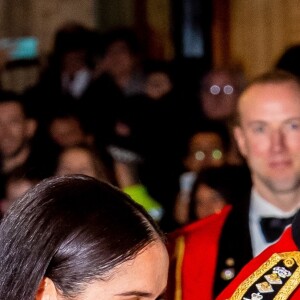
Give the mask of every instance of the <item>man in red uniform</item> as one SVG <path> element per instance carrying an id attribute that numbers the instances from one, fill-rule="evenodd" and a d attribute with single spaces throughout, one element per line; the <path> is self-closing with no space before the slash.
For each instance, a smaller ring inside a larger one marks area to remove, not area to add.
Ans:
<path id="1" fill-rule="evenodd" d="M 293 222 L 291 227 L 287 228 L 278 242 L 268 248 L 255 258 L 248 263 L 226 289 L 218 296 L 217 300 L 253 300 L 276 299 L 284 300 L 289 299 L 300 299 L 300 230 L 300 213 L 298 213 Z"/>
<path id="2" fill-rule="evenodd" d="M 241 95 L 238 104 L 238 123 L 234 130 L 234 134 L 239 147 L 240 151 L 247 161 L 250 170 L 253 185 L 249 195 L 231 208 L 227 208 L 219 214 L 197 222 L 182 229 L 170 236 L 169 243 L 171 262 L 169 285 L 167 296 L 169 300 L 210 300 L 215 298 L 231 281 L 242 268 L 248 262 L 277 240 L 286 226 L 290 223 L 300 204 L 300 84 L 297 78 L 285 72 L 275 71 L 260 76 L 251 82 Z"/>

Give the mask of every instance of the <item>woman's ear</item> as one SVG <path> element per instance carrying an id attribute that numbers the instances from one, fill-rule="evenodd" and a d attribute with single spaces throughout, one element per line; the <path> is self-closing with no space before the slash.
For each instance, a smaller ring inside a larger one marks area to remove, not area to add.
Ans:
<path id="1" fill-rule="evenodd" d="M 58 300 L 58 296 L 57 291 L 54 284 L 52 280 L 47 277 L 43 278 L 39 285 L 37 293 L 35 297 L 35 300 Z"/>

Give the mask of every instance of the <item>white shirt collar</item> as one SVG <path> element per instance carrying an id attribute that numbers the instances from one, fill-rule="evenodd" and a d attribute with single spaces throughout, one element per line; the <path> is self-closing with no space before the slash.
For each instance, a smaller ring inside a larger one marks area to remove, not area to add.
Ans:
<path id="1" fill-rule="evenodd" d="M 264 199 L 262 196 L 260 196 L 258 192 L 253 188 L 251 193 L 250 212 L 254 214 L 258 217 L 279 217 L 284 218 L 289 217 L 293 215 L 297 212 L 297 209 L 287 212 L 280 209 Z"/>
<path id="2" fill-rule="evenodd" d="M 258 193 L 254 188 L 252 188 L 250 201 L 249 220 L 249 225 L 253 255 L 254 257 L 260 253 L 270 245 L 273 243 L 267 243 L 262 232 L 260 224 L 260 219 L 263 217 L 279 217 L 284 218 L 289 217 L 295 214 L 297 210 L 295 210 L 288 212 L 283 211 L 277 207 L 270 203 L 262 197 Z"/>

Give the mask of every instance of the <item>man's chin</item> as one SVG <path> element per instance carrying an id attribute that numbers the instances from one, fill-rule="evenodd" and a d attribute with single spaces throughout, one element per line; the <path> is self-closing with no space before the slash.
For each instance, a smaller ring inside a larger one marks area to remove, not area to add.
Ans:
<path id="1" fill-rule="evenodd" d="M 293 192 L 300 188 L 300 173 L 298 177 L 294 174 L 290 174 L 278 173 L 274 176 L 276 174 L 272 173 L 274 174 L 265 175 L 263 176 L 259 174 L 257 174 L 257 178 L 262 184 L 275 193 L 282 194 Z"/>
<path id="2" fill-rule="evenodd" d="M 295 179 L 291 180 L 285 179 L 287 180 L 279 180 L 270 182 L 269 185 L 272 189 L 275 192 L 279 194 L 284 194 L 293 192 L 300 188 L 300 180 L 296 181 Z"/>

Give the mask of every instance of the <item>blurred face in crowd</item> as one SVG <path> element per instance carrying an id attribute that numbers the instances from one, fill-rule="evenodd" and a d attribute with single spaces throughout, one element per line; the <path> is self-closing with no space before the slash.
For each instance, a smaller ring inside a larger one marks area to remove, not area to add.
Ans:
<path id="1" fill-rule="evenodd" d="M 170 79 L 168 75 L 166 73 L 162 72 L 153 72 L 148 75 L 146 79 L 145 85 L 145 89 L 146 95 L 155 100 L 160 98 L 170 92 L 172 88 L 172 84 Z"/>
<path id="2" fill-rule="evenodd" d="M 235 128 L 235 136 L 241 152 L 247 160 L 252 173 L 254 183 L 258 191 L 263 195 L 270 193 L 282 195 L 287 193 L 294 192 L 300 188 L 300 90 L 296 83 L 290 81 L 273 84 L 255 84 L 248 88 L 242 95 L 240 100 L 238 109 L 240 117 L 240 126 Z"/>
<path id="3" fill-rule="evenodd" d="M 195 194 L 195 214 L 199 220 L 200 219 L 206 217 L 215 213 L 216 213 L 220 212 L 225 205 L 226 203 L 225 199 L 215 190 L 205 184 L 200 184 Z"/>
<path id="4" fill-rule="evenodd" d="M 73 76 L 80 70 L 87 68 L 86 61 L 86 54 L 84 50 L 73 50 L 75 51 L 71 51 L 64 53 L 62 60 L 62 72 L 67 74 L 72 77 Z"/>
<path id="5" fill-rule="evenodd" d="M 50 125 L 49 132 L 50 130 L 50 135 L 54 141 L 56 143 L 62 147 L 67 147 L 76 145 L 87 142 L 87 138 L 81 127 L 79 122 L 76 118 L 70 117 L 66 117 L 64 118 L 58 118 L 54 119 L 52 123 Z"/>
<path id="6" fill-rule="evenodd" d="M 143 248 L 134 259 L 127 261 L 112 269 L 106 280 L 96 280 L 85 285 L 85 289 L 76 296 L 73 300 L 126 300 L 130 299 L 149 300 L 159 299 L 163 294 L 167 284 L 168 268 L 168 263 L 169 261 L 167 251 L 165 247 L 161 241 L 156 241 Z M 60 295 L 59 291 L 55 290 L 53 283 L 46 285 L 45 289 L 38 294 L 36 298 L 38 300 L 48 299 L 59 300 L 68 300 L 69 298 Z M 45 298 L 50 296 L 51 294 L 52 298 Z"/>
<path id="7" fill-rule="evenodd" d="M 184 162 L 185 166 L 189 171 L 193 171 L 197 172 L 205 167 L 212 166 L 221 166 L 225 162 L 224 151 L 221 139 L 219 135 L 213 132 L 199 132 L 192 137 L 189 144 L 189 151 L 187 156 Z"/>
<path id="8" fill-rule="evenodd" d="M 119 76 L 125 73 L 130 73 L 133 69 L 135 65 L 136 61 L 135 57 L 131 52 L 128 46 L 125 41 L 119 40 L 121 41 L 116 41 L 111 44 L 108 48 L 103 59 L 102 64 L 106 67 L 104 68 L 114 76 Z"/>
<path id="9" fill-rule="evenodd" d="M 74 147 L 76 148 L 71 148 L 64 151 L 63 152 L 60 156 L 57 171 L 57 175 L 80 174 L 89 175 L 87 176 L 97 177 L 97 174 L 94 165 L 93 159 L 90 153 L 89 152 L 84 150 L 85 149 L 78 148 Z"/>
<path id="10" fill-rule="evenodd" d="M 91 150 L 87 148 L 79 146 L 74 146 L 65 149 L 60 155 L 58 161 L 57 169 L 56 171 L 56 175 L 81 174 L 93 177 L 99 179 L 104 180 L 108 180 L 106 170 L 101 159 Z"/>
<path id="11" fill-rule="evenodd" d="M 23 111 L 21 105 L 17 102 L 9 101 L 11 102 L 6 102 L 0 103 L 0 150 L 1 154 L 4 158 L 8 158 L 16 156 L 23 148 L 27 143 L 29 139 L 33 136 L 35 129 L 36 125 L 34 121 L 26 118 Z"/>
<path id="12" fill-rule="evenodd" d="M 8 209 L 14 201 L 23 196 L 27 190 L 31 188 L 36 182 L 33 182 L 35 181 L 24 178 L 20 178 L 20 179 L 8 181 L 6 185 L 5 198 L 2 202 L 1 205 L 1 211 L 4 215 Z"/>
<path id="13" fill-rule="evenodd" d="M 221 71 L 217 71 L 210 74 L 204 81 L 201 87 L 200 92 L 200 97 L 203 111 L 205 116 L 210 119 L 216 120 L 220 120 L 225 119 L 229 117 L 234 113 L 236 105 L 238 94 L 237 88 L 237 84 L 233 78 L 229 73 Z"/>

